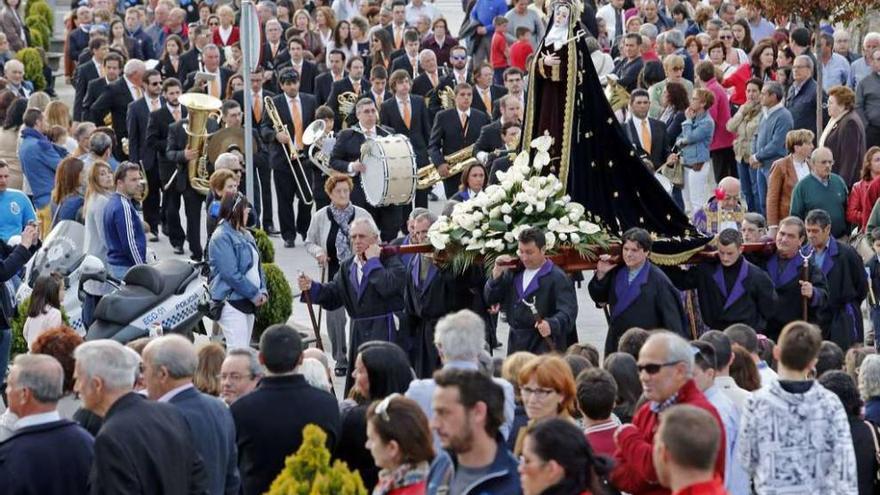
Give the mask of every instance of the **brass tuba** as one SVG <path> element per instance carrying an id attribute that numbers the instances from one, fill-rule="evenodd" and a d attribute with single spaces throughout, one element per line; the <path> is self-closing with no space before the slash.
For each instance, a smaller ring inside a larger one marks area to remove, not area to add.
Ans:
<path id="1" fill-rule="evenodd" d="M 203 195 L 208 195 L 210 191 L 209 176 L 207 167 L 206 144 L 212 133 L 207 133 L 207 124 L 210 117 L 215 114 L 219 119 L 222 101 L 212 96 L 198 93 L 188 93 L 180 96 L 179 103 L 188 109 L 188 123 L 184 125 L 184 129 L 188 136 L 187 148 L 198 152 L 198 157 L 187 163 L 187 172 L 189 183 L 193 190 Z"/>
<path id="2" fill-rule="evenodd" d="M 304 144 L 309 146 L 308 151 L 308 157 L 315 166 L 326 176 L 343 175 L 342 173 L 331 168 L 329 164 L 330 160 L 330 156 L 324 149 L 331 149 L 335 142 L 335 138 L 332 129 L 328 132 L 326 130 L 326 124 L 324 120 L 318 119 L 311 123 L 304 131 L 302 140 Z"/>
<path id="3" fill-rule="evenodd" d="M 474 154 L 474 149 L 475 145 L 471 145 L 456 152 L 444 157 L 444 161 L 448 166 L 448 176 L 444 178 L 440 176 L 435 164 L 429 164 L 418 169 L 417 189 L 422 190 L 432 188 L 436 183 L 459 174 L 478 161 Z"/>
<path id="4" fill-rule="evenodd" d="M 348 128 L 348 120 L 354 111 L 358 99 L 358 95 L 352 91 L 348 91 L 337 96 L 337 102 L 343 129 Z"/>

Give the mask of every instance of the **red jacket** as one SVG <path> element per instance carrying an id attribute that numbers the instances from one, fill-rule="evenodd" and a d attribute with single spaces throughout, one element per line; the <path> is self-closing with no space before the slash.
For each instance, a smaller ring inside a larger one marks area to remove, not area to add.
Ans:
<path id="1" fill-rule="evenodd" d="M 618 448 L 615 453 L 616 464 L 611 474 L 610 480 L 617 489 L 635 495 L 669 495 L 670 491 L 659 484 L 656 472 L 652 460 L 653 438 L 659 424 L 658 415 L 650 409 L 650 403 L 646 403 L 636 413 L 632 422 L 635 428 L 624 427 L 618 434 L 617 441 Z M 689 404 L 706 410 L 712 414 L 721 428 L 722 435 L 719 444 L 719 453 L 716 461 L 715 472 L 718 479 L 723 479 L 725 462 L 725 435 L 722 421 L 716 410 L 696 386 L 693 380 L 688 380 L 678 393 L 677 404 Z"/>
<path id="2" fill-rule="evenodd" d="M 728 495 L 729 493 L 724 487 L 722 482 L 717 477 L 711 481 L 694 484 L 676 492 L 674 495 Z"/>
<path id="3" fill-rule="evenodd" d="M 427 486 L 427 479 L 422 481 L 414 484 L 399 488 L 390 491 L 388 495 L 425 495 Z"/>
<path id="4" fill-rule="evenodd" d="M 720 84 L 726 88 L 731 87 L 735 88 L 730 98 L 730 102 L 738 106 L 746 103 L 746 91 L 747 81 L 753 77 L 750 61 L 738 66 L 738 68 Z M 776 73 L 770 72 L 770 79 L 776 81 Z"/>
<path id="5" fill-rule="evenodd" d="M 714 78 L 705 83 L 705 88 L 712 92 L 714 96 L 714 101 L 712 106 L 707 111 L 715 123 L 713 138 L 710 144 L 710 152 L 721 149 L 732 148 L 736 135 L 726 129 L 727 123 L 731 117 L 729 100 L 726 92 Z"/>
<path id="6" fill-rule="evenodd" d="M 864 231 L 871 214 L 874 205 L 880 196 L 880 180 L 875 180 L 868 181 L 860 180 L 854 184 L 848 200 L 846 212 L 846 219 L 849 223 L 854 224 L 859 226 L 860 231 Z"/>
<path id="7" fill-rule="evenodd" d="M 504 34 L 496 32 L 493 36 L 491 40 L 490 62 L 493 69 L 507 68 L 509 66 L 507 48 L 507 42 Z"/>
<path id="8" fill-rule="evenodd" d="M 219 27 L 213 30 L 213 43 L 219 47 L 230 46 L 240 41 L 240 32 L 238 26 L 233 26 L 232 31 L 226 43 L 224 44 L 220 35 L 219 31 Z"/>

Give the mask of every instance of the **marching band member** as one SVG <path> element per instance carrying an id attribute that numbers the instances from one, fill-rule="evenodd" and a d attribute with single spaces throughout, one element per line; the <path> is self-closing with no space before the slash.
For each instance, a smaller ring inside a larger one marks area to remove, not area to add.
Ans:
<path id="1" fill-rule="evenodd" d="M 467 83 L 460 83 L 455 88 L 455 108 L 446 109 L 437 114 L 431 133 L 428 146 L 431 160 L 437 167 L 438 172 L 443 179 L 444 189 L 447 198 L 451 198 L 458 190 L 459 178 L 449 176 L 449 165 L 444 158 L 475 143 L 483 126 L 489 124 L 490 120 L 486 113 L 471 107 L 473 92 L 471 85 Z"/>
<path id="2" fill-rule="evenodd" d="M 345 93 L 354 93 L 359 98 L 366 95 L 370 89 L 369 82 L 363 78 L 365 67 L 363 59 L 358 56 L 353 56 L 348 61 L 347 66 L 348 76 L 341 79 L 333 83 L 329 97 L 325 103 L 333 109 L 336 119 L 334 130 L 338 132 L 342 129 L 342 124 L 344 120 L 350 123 L 354 120 L 350 116 L 342 115 L 340 111 L 338 97 Z"/>
<path id="3" fill-rule="evenodd" d="M 263 111 L 261 126 L 261 138 L 269 147 L 269 157 L 273 172 L 277 199 L 280 231 L 286 247 L 295 247 L 295 239 L 298 233 L 304 240 L 311 220 L 311 205 L 305 204 L 304 199 L 297 190 L 296 181 L 287 158 L 288 150 L 287 145 L 293 140 L 295 149 L 300 152 L 303 148 L 302 136 L 305 129 L 314 119 L 317 103 L 313 96 L 299 91 L 300 77 L 294 68 L 286 68 L 278 77 L 282 93 L 272 98 L 281 120 L 287 129 L 287 133 L 276 133 L 269 112 Z M 295 215 L 293 206 L 295 195 L 300 200 Z M 296 166 L 296 157 L 289 158 Z"/>

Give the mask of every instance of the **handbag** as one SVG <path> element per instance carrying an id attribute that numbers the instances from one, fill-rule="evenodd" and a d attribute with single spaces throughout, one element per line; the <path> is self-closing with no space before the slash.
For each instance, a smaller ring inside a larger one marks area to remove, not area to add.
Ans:
<path id="1" fill-rule="evenodd" d="M 209 319 L 213 321 L 219 321 L 221 316 L 225 301 L 216 301 L 212 300 L 208 302 L 204 302 L 199 304 L 200 308 Z"/>
<path id="2" fill-rule="evenodd" d="M 670 165 L 665 165 L 660 168 L 660 173 L 672 182 L 673 185 L 680 188 L 684 186 L 684 167 L 680 156 Z M 678 153 L 677 147 L 673 147 L 672 152 L 674 153 Z"/>
<path id="3" fill-rule="evenodd" d="M 871 432 L 871 437 L 873 441 L 875 454 L 875 459 L 879 467 L 880 465 L 880 441 L 878 441 L 878 436 L 877 427 L 871 422 L 866 420 L 862 420 Z M 880 482 L 880 468 L 875 473 L 874 477 L 875 485 Z"/>

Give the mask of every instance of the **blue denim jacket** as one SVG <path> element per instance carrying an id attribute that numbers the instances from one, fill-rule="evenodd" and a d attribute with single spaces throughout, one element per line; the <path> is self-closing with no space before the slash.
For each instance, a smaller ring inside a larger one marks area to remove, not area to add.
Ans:
<path id="1" fill-rule="evenodd" d="M 249 233 L 238 231 L 226 222 L 221 222 L 213 233 L 208 247 L 210 270 L 210 294 L 212 299 L 216 301 L 229 299 L 234 300 L 246 299 L 255 301 L 260 294 L 266 293 L 266 278 L 261 265 L 259 269 L 260 277 L 260 287 L 255 286 L 247 279 L 246 275 L 254 262 L 260 263 L 253 258 L 253 251 L 256 247 L 255 241 Z"/>
<path id="2" fill-rule="evenodd" d="M 687 118 L 682 124 L 682 131 L 676 143 L 680 148 L 680 157 L 684 165 L 702 164 L 706 162 L 710 159 L 709 148 L 713 137 L 715 124 L 707 112 L 703 112 L 701 115 L 697 116 L 692 120 Z"/>

